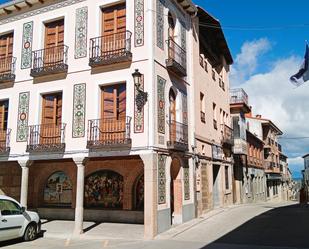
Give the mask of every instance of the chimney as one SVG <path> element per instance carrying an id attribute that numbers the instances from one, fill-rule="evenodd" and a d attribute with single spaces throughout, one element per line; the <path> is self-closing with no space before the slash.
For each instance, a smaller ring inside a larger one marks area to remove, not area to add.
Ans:
<path id="1" fill-rule="evenodd" d="M 250 106 L 250 112 L 245 114 L 245 117 L 251 118 L 252 116 L 252 106 Z"/>

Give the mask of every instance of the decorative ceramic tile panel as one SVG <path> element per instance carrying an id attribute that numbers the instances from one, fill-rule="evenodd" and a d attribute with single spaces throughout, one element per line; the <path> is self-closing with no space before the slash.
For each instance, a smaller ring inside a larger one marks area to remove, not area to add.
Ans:
<path id="1" fill-rule="evenodd" d="M 187 95 L 183 93 L 182 94 L 182 100 L 183 116 L 183 123 L 187 125 L 188 123 L 188 114 L 187 99 Z"/>
<path id="2" fill-rule="evenodd" d="M 158 157 L 158 202 L 159 204 L 163 204 L 166 203 L 166 166 L 165 168 L 166 162 L 166 156 L 161 154 L 159 154 Z"/>
<path id="3" fill-rule="evenodd" d="M 137 103 L 136 97 L 138 96 L 138 92 L 135 86 L 134 105 L 135 105 L 134 114 L 134 133 L 143 133 L 144 131 L 144 106 L 142 109 L 138 108 Z M 144 75 L 142 75 L 141 80 L 140 90 L 144 91 Z"/>
<path id="4" fill-rule="evenodd" d="M 88 15 L 88 7 L 83 7 L 76 10 L 76 15 L 75 34 L 75 57 L 76 59 L 81 58 L 83 58 L 87 56 L 87 35 Z"/>
<path id="5" fill-rule="evenodd" d="M 184 199 L 186 200 L 190 200 L 190 182 L 189 167 L 185 167 L 183 168 L 184 178 Z"/>
<path id="6" fill-rule="evenodd" d="M 156 9 L 157 9 L 156 22 L 156 26 L 157 30 L 156 31 L 157 37 L 156 37 L 157 42 L 157 46 L 163 50 L 164 50 L 164 2 L 165 4 L 164 0 L 157 0 Z"/>
<path id="7" fill-rule="evenodd" d="M 186 37 L 186 30 L 185 23 L 181 22 L 181 26 L 180 24 L 181 30 L 181 47 L 186 51 L 187 46 Z"/>
<path id="8" fill-rule="evenodd" d="M 28 124 L 29 106 L 30 92 L 24 92 L 19 94 L 18 114 L 17 129 L 17 137 L 16 141 L 19 142 L 27 142 Z"/>
<path id="9" fill-rule="evenodd" d="M 165 143 L 165 139 L 164 136 L 160 135 L 158 137 L 158 143 L 162 145 L 166 144 Z"/>
<path id="10" fill-rule="evenodd" d="M 37 15 L 58 9 L 70 6 L 74 4 L 75 4 L 86 1 L 87 0 L 62 0 L 64 1 L 60 1 L 57 3 L 48 5 L 45 7 L 40 8 L 17 15 L 13 16 L 9 18 L 6 18 L 2 20 L 0 20 L 0 25 L 1 25 L 12 22 L 14 21 L 23 19 L 28 17 L 32 17 L 36 15 Z"/>
<path id="11" fill-rule="evenodd" d="M 135 0 L 135 46 L 138 47 L 143 46 L 144 44 L 144 0 Z"/>
<path id="12" fill-rule="evenodd" d="M 157 87 L 158 105 L 158 132 L 164 134 L 165 134 L 165 88 L 166 80 L 163 78 L 159 76 L 157 76 Z"/>
<path id="13" fill-rule="evenodd" d="M 33 31 L 33 21 L 25 23 L 24 22 L 23 29 L 22 50 L 21 55 L 21 69 L 26 69 L 31 67 L 32 59 L 32 49 Z"/>
<path id="14" fill-rule="evenodd" d="M 75 138 L 84 137 L 85 135 L 85 127 L 86 97 L 86 85 L 87 84 L 83 83 L 82 84 L 78 84 L 74 85 L 73 98 L 73 110 L 72 137 Z"/>

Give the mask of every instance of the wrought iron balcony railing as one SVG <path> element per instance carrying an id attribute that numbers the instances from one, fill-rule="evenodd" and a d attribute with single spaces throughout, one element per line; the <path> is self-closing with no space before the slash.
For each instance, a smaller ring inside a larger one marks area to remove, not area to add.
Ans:
<path id="1" fill-rule="evenodd" d="M 88 121 L 88 135 L 87 148 L 92 149 L 96 149 L 114 147 L 130 147 L 132 142 L 130 135 L 131 117 L 124 117 L 122 118 L 107 118 L 91 120 Z"/>
<path id="2" fill-rule="evenodd" d="M 67 73 L 68 69 L 68 49 L 69 47 L 65 45 L 58 45 L 60 46 L 56 46 L 43 49 L 39 50 L 33 51 L 33 63 L 30 75 L 33 77 L 35 77 L 53 74 L 63 73 Z"/>
<path id="3" fill-rule="evenodd" d="M 65 133 L 66 123 L 61 123 L 59 124 L 45 124 L 28 126 L 28 137 L 27 152 L 60 152 L 65 150 Z"/>
<path id="4" fill-rule="evenodd" d="M 167 145 L 168 149 L 172 150 L 176 150 L 187 151 L 188 149 L 188 126 L 185 124 L 173 120 L 171 121 L 170 121 L 169 125 L 170 137 L 168 142 L 167 140 Z"/>
<path id="5" fill-rule="evenodd" d="M 15 73 L 16 61 L 16 57 L 9 56 L 7 57 L 0 57 L 0 83 L 15 81 Z"/>
<path id="6" fill-rule="evenodd" d="M 170 37 L 167 41 L 168 47 L 168 58 L 166 61 L 167 68 L 174 72 L 174 73 L 178 74 L 183 77 L 187 75 L 187 66 L 186 51 L 180 46 L 171 38 Z"/>
<path id="7" fill-rule="evenodd" d="M 238 89 L 231 89 L 230 92 L 230 103 L 233 104 L 239 104 L 243 103 L 247 105 L 249 105 L 248 100 L 248 96 L 246 92 L 241 88 L 236 88 Z"/>
<path id="8" fill-rule="evenodd" d="M 131 44 L 131 38 L 132 34 L 129 30 L 124 32 L 121 32 L 102 36 L 90 39 L 90 53 L 89 66 L 93 67 L 111 64 L 123 62 L 132 61 Z"/>
<path id="9" fill-rule="evenodd" d="M 233 129 L 228 126 L 224 124 L 221 125 L 222 137 L 222 144 L 226 144 L 231 146 L 232 145 L 234 144 L 233 135 Z"/>
<path id="10" fill-rule="evenodd" d="M 8 130 L 0 130 L 0 154 L 4 154 L 9 153 L 10 149 L 10 141 L 11 129 L 6 129 Z"/>

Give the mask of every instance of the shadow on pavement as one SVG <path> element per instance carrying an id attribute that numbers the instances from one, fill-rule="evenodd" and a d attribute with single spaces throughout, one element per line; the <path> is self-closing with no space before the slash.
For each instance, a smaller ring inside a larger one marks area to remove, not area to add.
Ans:
<path id="1" fill-rule="evenodd" d="M 223 248 L 218 246 L 219 244 L 224 245 L 238 245 L 242 248 L 247 245 L 254 246 L 269 246 L 275 248 L 282 247 L 305 248 L 309 248 L 309 207 L 300 207 L 300 205 L 290 205 L 292 206 L 279 207 L 266 212 L 254 218 L 210 244 L 201 249 Z"/>

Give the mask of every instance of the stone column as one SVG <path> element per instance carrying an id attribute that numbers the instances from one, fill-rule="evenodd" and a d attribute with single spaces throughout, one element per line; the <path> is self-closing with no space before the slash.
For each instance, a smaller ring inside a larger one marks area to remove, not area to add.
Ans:
<path id="1" fill-rule="evenodd" d="M 144 208 L 144 235 L 145 239 L 153 239 L 157 234 L 158 227 L 157 224 L 157 210 L 158 206 L 157 187 L 157 153 L 151 153 L 153 154 L 140 155 L 143 161 L 144 165 L 144 177 L 145 185 Z"/>
<path id="2" fill-rule="evenodd" d="M 31 161 L 27 160 L 23 160 L 25 161 L 18 161 L 19 164 L 22 170 L 21 185 L 20 202 L 20 203 L 23 207 L 27 207 L 28 191 L 28 185 L 29 171 L 29 167 L 31 163 Z"/>
<path id="3" fill-rule="evenodd" d="M 75 163 L 77 167 L 77 174 L 76 193 L 76 197 L 75 214 L 75 218 L 74 235 L 79 235 L 83 233 L 83 225 L 84 205 L 84 187 L 85 167 L 85 163 L 84 158 L 74 158 L 73 160 Z"/>

